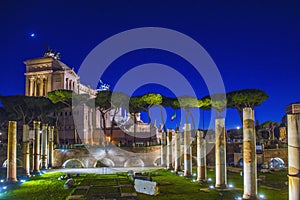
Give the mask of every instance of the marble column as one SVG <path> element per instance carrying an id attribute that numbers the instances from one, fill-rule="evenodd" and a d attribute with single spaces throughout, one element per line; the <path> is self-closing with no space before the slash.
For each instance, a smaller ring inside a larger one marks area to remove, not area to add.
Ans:
<path id="1" fill-rule="evenodd" d="M 216 137 L 215 152 L 215 160 L 216 167 L 215 165 L 216 181 L 215 187 L 218 188 L 226 188 L 227 180 L 226 160 L 226 145 L 225 126 L 225 119 L 223 118 L 217 118 L 215 121 L 215 133 Z"/>
<path id="2" fill-rule="evenodd" d="M 39 96 L 43 96 L 43 90 L 44 86 L 42 85 L 44 85 L 43 78 L 39 78 Z"/>
<path id="3" fill-rule="evenodd" d="M 300 114 L 289 114 L 287 115 L 288 125 L 288 168 L 289 188 L 289 199 L 292 200 L 300 200 Z"/>
<path id="4" fill-rule="evenodd" d="M 49 126 L 48 129 L 48 167 L 51 168 L 52 168 L 53 164 L 53 156 L 54 140 L 54 126 Z"/>
<path id="5" fill-rule="evenodd" d="M 34 82 L 33 86 L 34 84 L 33 92 L 33 96 L 37 96 L 37 83 L 38 85 L 37 80 L 35 77 Z"/>
<path id="6" fill-rule="evenodd" d="M 35 142 L 34 137 L 31 142 L 32 143 L 29 143 L 30 148 L 29 152 L 30 150 L 30 172 L 33 173 L 34 171 L 34 144 Z"/>
<path id="7" fill-rule="evenodd" d="M 41 144 L 41 161 L 42 159 L 41 168 L 43 169 L 47 169 L 48 164 L 47 163 L 48 159 L 47 161 L 48 151 L 47 153 L 48 149 L 48 140 L 47 142 L 48 136 L 48 126 L 47 124 L 43 124 L 42 127 Z"/>
<path id="8" fill-rule="evenodd" d="M 173 169 L 172 162 L 172 130 L 168 129 L 167 142 L 167 169 Z"/>
<path id="9" fill-rule="evenodd" d="M 7 155 L 7 182 L 12 183 L 17 182 L 17 122 L 15 121 L 9 121 L 8 124 L 8 136 Z"/>
<path id="10" fill-rule="evenodd" d="M 24 159 L 24 164 L 25 172 L 27 176 L 30 176 L 30 154 L 29 137 L 29 126 L 27 125 L 23 125 L 23 149 L 22 147 Z"/>
<path id="11" fill-rule="evenodd" d="M 161 140 L 161 165 L 162 167 L 166 167 L 167 163 L 166 156 L 167 158 L 167 154 L 166 139 L 166 132 L 162 131 Z"/>
<path id="12" fill-rule="evenodd" d="M 197 134 L 197 181 L 205 181 L 206 179 L 206 141 L 204 138 L 204 132 L 202 131 L 198 131 Z"/>
<path id="13" fill-rule="evenodd" d="M 35 121 L 33 122 L 34 128 L 34 168 L 33 172 L 35 173 L 39 173 L 40 171 L 39 161 L 40 159 L 40 121 Z"/>
<path id="14" fill-rule="evenodd" d="M 31 76 L 28 80 L 29 80 L 29 92 L 28 96 L 34 96 L 34 92 L 33 94 L 34 88 L 34 80 Z"/>
<path id="15" fill-rule="evenodd" d="M 188 177 L 192 176 L 192 166 L 191 157 L 192 159 L 191 150 L 191 124 L 185 124 L 184 127 L 184 176 Z"/>
<path id="16" fill-rule="evenodd" d="M 244 108 L 243 111 L 243 155 L 244 163 L 243 167 L 244 179 L 244 188 L 243 199 L 257 199 L 257 177 L 256 144 L 256 136 L 255 131 L 254 116 L 254 112 L 252 108 Z"/>
<path id="17" fill-rule="evenodd" d="M 176 173 L 181 170 L 180 155 L 181 157 L 180 153 L 181 143 L 181 136 L 179 131 L 177 130 L 175 131 L 174 140 L 174 144 L 175 142 L 174 147 L 174 170 Z"/>

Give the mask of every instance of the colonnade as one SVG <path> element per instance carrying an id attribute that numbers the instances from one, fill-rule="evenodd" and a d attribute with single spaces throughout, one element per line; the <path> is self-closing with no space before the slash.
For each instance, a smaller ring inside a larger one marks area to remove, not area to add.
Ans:
<path id="1" fill-rule="evenodd" d="M 40 131 L 41 123 L 38 121 L 33 121 L 33 129 L 34 135 L 33 137 L 32 148 L 30 148 L 29 125 L 23 125 L 23 145 L 22 147 L 24 159 L 24 167 L 26 175 L 28 176 L 32 173 L 36 174 L 40 172 L 40 169 L 47 169 L 53 167 L 53 138 L 54 126 L 49 126 L 46 124 L 42 124 L 42 131 Z M 7 167 L 7 182 L 17 182 L 17 147 L 17 122 L 13 121 L 9 121 L 8 126 L 8 135 L 7 158 L 8 162 Z"/>

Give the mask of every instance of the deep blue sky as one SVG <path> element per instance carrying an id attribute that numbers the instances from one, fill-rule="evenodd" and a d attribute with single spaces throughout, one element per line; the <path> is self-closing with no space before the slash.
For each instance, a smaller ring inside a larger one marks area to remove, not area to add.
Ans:
<path id="1" fill-rule="evenodd" d="M 25 81 L 24 76 L 25 68 L 23 61 L 27 59 L 42 56 L 45 48 L 45 44 L 62 53 L 62 61 L 77 70 L 88 53 L 103 40 L 119 32 L 138 27 L 155 26 L 173 29 L 181 32 L 191 37 L 201 44 L 208 52 L 220 70 L 227 91 L 248 88 L 258 88 L 266 91 L 271 98 L 256 109 L 256 118 L 261 122 L 268 120 L 280 121 L 285 112 L 285 106 L 292 102 L 300 101 L 300 77 L 300 2 L 270 1 L 138 1 L 131 0 L 109 1 L 59 1 L 11 1 L 1 0 L 0 5 L 0 22 L 1 26 L 0 37 L 0 57 L 1 63 L 0 86 L 0 95 L 24 94 Z M 128 55 L 117 60 L 110 68 L 111 72 L 115 73 L 129 66 L 148 61 L 172 64 L 184 62 L 171 55 L 164 56 L 164 52 L 156 51 L 137 51 L 135 55 Z M 227 127 L 233 127 L 241 124 L 236 111 L 228 111 Z M 103 78 L 105 82 L 113 84 L 118 76 L 107 73 Z M 200 94 L 204 96 L 206 89 L 199 88 Z M 35 33 L 36 37 L 30 37 L 30 33 Z M 190 73 L 191 78 L 194 73 Z"/>

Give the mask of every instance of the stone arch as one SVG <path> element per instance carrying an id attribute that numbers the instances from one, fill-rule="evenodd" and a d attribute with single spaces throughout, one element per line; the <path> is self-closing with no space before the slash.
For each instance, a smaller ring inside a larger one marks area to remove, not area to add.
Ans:
<path id="1" fill-rule="evenodd" d="M 284 162 L 281 158 L 277 157 L 273 158 L 271 158 L 269 163 L 268 163 L 270 168 L 273 169 L 275 168 L 278 169 L 284 168 L 285 163 Z"/>
<path id="2" fill-rule="evenodd" d="M 81 161 L 77 159 L 69 159 L 63 163 L 62 168 L 83 168 L 85 167 L 82 161 Z"/>
<path id="3" fill-rule="evenodd" d="M 17 158 L 17 167 L 23 167 L 23 163 L 22 160 L 21 160 Z M 5 168 L 7 167 L 7 162 L 8 160 L 7 159 L 3 162 L 2 167 Z"/>
<path id="4" fill-rule="evenodd" d="M 161 157 L 159 157 L 155 159 L 153 165 L 156 166 L 161 166 Z"/>
<path id="5" fill-rule="evenodd" d="M 107 158 L 102 158 L 104 159 L 98 160 L 96 161 L 94 165 L 94 167 L 114 167 L 115 165 L 115 164 L 111 159 Z"/>
<path id="6" fill-rule="evenodd" d="M 144 163 L 142 159 L 138 158 L 130 158 L 124 163 L 124 167 L 144 167 Z"/>

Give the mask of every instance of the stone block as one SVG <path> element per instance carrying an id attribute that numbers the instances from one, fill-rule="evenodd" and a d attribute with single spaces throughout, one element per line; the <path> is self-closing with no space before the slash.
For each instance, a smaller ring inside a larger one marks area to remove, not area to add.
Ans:
<path id="1" fill-rule="evenodd" d="M 135 179 L 134 185 L 136 192 L 142 193 L 150 195 L 157 195 L 159 192 L 159 188 L 158 190 L 157 183 L 155 182 L 153 182 L 145 180 Z"/>

